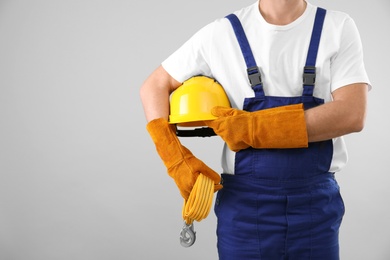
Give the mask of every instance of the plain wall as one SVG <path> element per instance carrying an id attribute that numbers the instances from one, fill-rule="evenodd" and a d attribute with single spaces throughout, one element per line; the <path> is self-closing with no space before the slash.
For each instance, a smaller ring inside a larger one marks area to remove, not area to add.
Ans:
<path id="1" fill-rule="evenodd" d="M 24 260 L 187 259 L 217 259 L 215 230 L 216 220 L 213 213 L 200 223 L 195 223 L 197 241 L 192 248 L 182 248 L 179 243 L 179 233 L 182 226 L 181 209 L 183 202 L 173 181 L 167 174 L 145 129 L 145 120 L 139 96 L 139 89 L 146 77 L 170 54 L 199 29 L 213 20 L 254 2 L 247 0 L 238 1 L 182 0 L 157 1 L 91 0 L 0 0 L 0 260 Z M 342 260 L 390 260 L 389 151 L 389 99 L 390 93 L 388 63 L 390 59 L 390 4 L 388 0 L 325 1 L 313 0 L 313 4 L 350 13 L 359 28 L 364 48 L 366 68 L 374 87 L 369 96 L 369 110 L 365 129 L 360 133 L 346 136 L 350 159 L 348 166 L 337 175 L 346 206 L 346 212 L 340 233 Z M 218 137 L 182 140 L 184 144 L 216 171 L 222 171 L 219 163 L 222 142 Z"/>

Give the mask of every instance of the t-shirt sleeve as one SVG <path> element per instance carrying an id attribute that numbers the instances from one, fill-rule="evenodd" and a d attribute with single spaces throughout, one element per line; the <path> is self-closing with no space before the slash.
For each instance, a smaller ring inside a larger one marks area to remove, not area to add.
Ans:
<path id="1" fill-rule="evenodd" d="M 331 62 L 331 71 L 332 81 L 331 90 L 332 92 L 339 88 L 350 84 L 359 83 L 367 83 L 371 90 L 371 85 L 365 69 L 363 58 L 363 49 L 359 32 L 354 21 L 349 17 L 345 21 L 341 36 L 340 43 L 340 47 L 337 53 L 333 58 Z"/>
<path id="2" fill-rule="evenodd" d="M 210 50 L 210 46 L 212 39 L 212 33 L 213 23 L 207 25 L 201 29 L 197 32 L 178 49 L 162 62 L 163 67 L 176 81 L 183 82 L 193 76 L 199 75 L 210 76 L 211 72 L 210 70 L 208 57 L 209 57 L 208 53 Z"/>

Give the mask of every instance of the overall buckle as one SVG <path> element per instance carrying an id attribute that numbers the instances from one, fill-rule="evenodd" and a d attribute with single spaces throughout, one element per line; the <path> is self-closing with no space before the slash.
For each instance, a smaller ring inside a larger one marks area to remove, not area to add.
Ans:
<path id="1" fill-rule="evenodd" d="M 304 67 L 303 80 L 303 85 L 313 86 L 315 85 L 316 73 L 316 67 L 314 66 L 306 66 Z"/>
<path id="2" fill-rule="evenodd" d="M 248 77 L 252 87 L 263 84 L 262 83 L 262 80 L 260 71 L 259 67 L 255 66 L 247 69 Z"/>

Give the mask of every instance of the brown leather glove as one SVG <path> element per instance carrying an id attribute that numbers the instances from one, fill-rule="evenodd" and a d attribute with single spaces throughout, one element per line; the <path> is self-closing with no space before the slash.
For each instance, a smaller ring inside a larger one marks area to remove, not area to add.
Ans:
<path id="1" fill-rule="evenodd" d="M 175 126 L 169 124 L 167 120 L 163 118 L 159 118 L 151 121 L 147 124 L 147 129 L 156 147 L 157 151 L 166 167 L 169 175 L 173 178 L 177 185 L 183 198 L 187 201 L 187 200 L 200 173 L 208 177 L 214 181 L 214 190 L 216 191 L 222 188 L 220 175 L 214 171 L 196 157 L 184 146 L 180 142 L 176 135 Z"/>
<path id="2" fill-rule="evenodd" d="M 296 104 L 251 112 L 235 109 L 223 107 L 216 107 L 212 109 L 212 114 L 218 118 L 211 121 L 205 121 L 206 125 L 212 128 L 217 135 L 221 136 L 231 150 L 236 152 L 249 147 L 258 148 L 299 148 L 308 147 L 308 139 L 305 119 L 304 115 L 303 104 Z"/>

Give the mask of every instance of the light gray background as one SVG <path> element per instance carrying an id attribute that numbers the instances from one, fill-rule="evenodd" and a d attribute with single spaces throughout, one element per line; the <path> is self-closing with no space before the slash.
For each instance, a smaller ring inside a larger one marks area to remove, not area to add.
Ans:
<path id="1" fill-rule="evenodd" d="M 217 259 L 214 214 L 196 225 L 198 240 L 192 248 L 186 249 L 179 246 L 179 232 L 182 225 L 181 213 L 182 201 L 174 183 L 168 176 L 145 129 L 145 121 L 139 97 L 139 88 L 146 77 L 172 52 L 201 27 L 215 19 L 254 2 L 254 0 L 228 1 L 200 0 L 196 1 L 70 0 L 65 1 L 45 0 L 0 0 L 0 260 L 55 260 L 146 259 Z M 347 12 L 355 19 L 360 31 L 365 51 L 366 66 L 374 88 L 369 97 L 369 112 L 366 127 L 362 133 L 350 135 L 346 139 L 349 146 L 350 163 L 338 177 L 346 205 L 346 213 L 341 231 L 341 259 L 366 260 L 390 260 L 389 151 L 389 88 L 390 4 L 389 0 L 313 1 L 310 3 Z M 182 142 L 215 170 L 220 171 L 219 160 L 222 141 L 215 137 L 203 139 L 187 139 Z"/>

